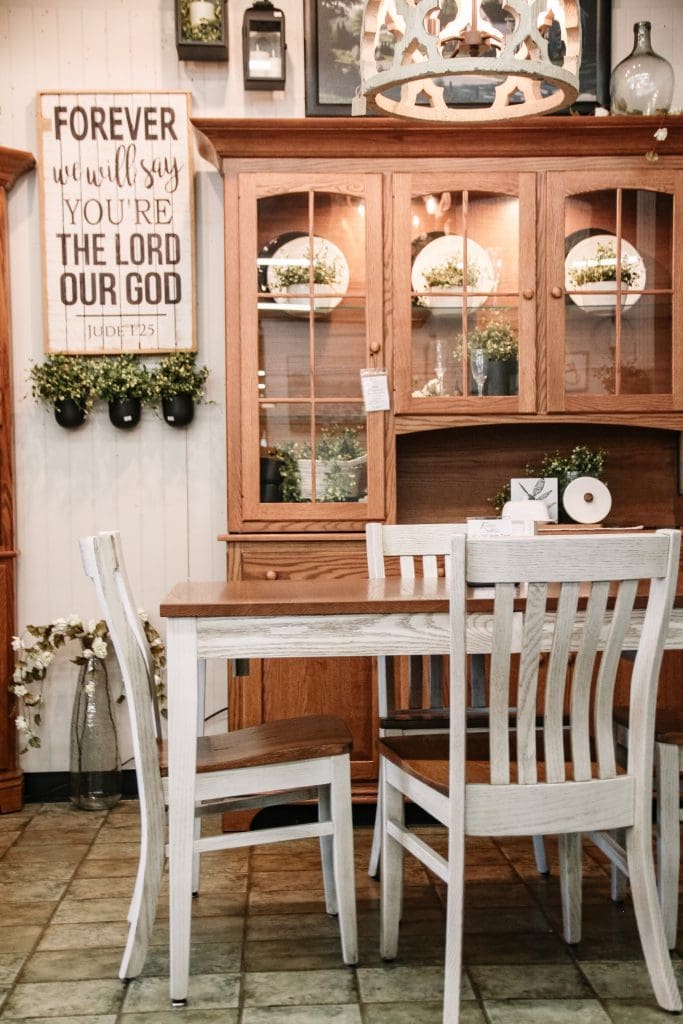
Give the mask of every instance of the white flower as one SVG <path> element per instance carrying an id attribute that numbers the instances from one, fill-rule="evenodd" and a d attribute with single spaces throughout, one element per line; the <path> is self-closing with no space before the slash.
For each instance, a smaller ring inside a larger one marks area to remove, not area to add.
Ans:
<path id="1" fill-rule="evenodd" d="M 15 718 L 15 724 L 18 731 L 21 732 L 28 733 L 30 730 L 25 716 L 20 715 Z"/>
<path id="2" fill-rule="evenodd" d="M 24 647 L 23 639 L 19 636 L 13 636 L 11 642 L 12 649 L 15 651 L 21 651 Z"/>
<path id="3" fill-rule="evenodd" d="M 90 635 L 94 633 L 98 623 L 98 620 L 92 619 L 88 621 L 87 627 L 87 631 Z"/>
<path id="4" fill-rule="evenodd" d="M 67 622 L 68 626 L 73 627 L 82 625 L 82 621 L 79 616 L 75 615 L 76 614 L 72 614 L 68 617 Z"/>
<path id="5" fill-rule="evenodd" d="M 54 655 L 51 651 L 45 650 L 36 651 L 33 658 L 37 665 L 46 668 L 48 667 L 54 659 Z"/>
<path id="6" fill-rule="evenodd" d="M 666 140 L 668 133 L 668 129 L 665 127 L 660 127 L 655 131 L 654 136 L 655 139 L 660 142 Z"/>
<path id="7" fill-rule="evenodd" d="M 95 683 L 91 678 L 84 684 L 84 689 L 87 695 L 91 697 L 95 694 Z"/>
<path id="8" fill-rule="evenodd" d="M 19 665 L 15 667 L 13 675 L 13 681 L 16 683 L 22 683 L 22 682 L 26 676 L 26 671 L 23 666 Z"/>
<path id="9" fill-rule="evenodd" d="M 11 687 L 13 693 L 18 697 L 24 697 L 29 692 L 26 686 L 22 684 L 18 684 Z"/>
<path id="10" fill-rule="evenodd" d="M 143 623 L 149 622 L 149 616 L 146 610 L 139 608 L 138 607 L 137 612 L 140 619 Z"/>
<path id="11" fill-rule="evenodd" d="M 104 659 L 107 657 L 107 643 L 100 637 L 96 637 L 92 644 L 92 651 L 97 658 Z"/>
<path id="12" fill-rule="evenodd" d="M 90 648 L 86 648 L 84 647 L 82 652 L 83 656 L 87 661 L 95 657 L 94 651 Z"/>
<path id="13" fill-rule="evenodd" d="M 68 623 L 64 618 L 58 618 L 52 625 L 52 633 L 58 635 L 63 635 L 66 631 L 69 625 L 75 625 L 78 623 L 72 622 Z M 73 616 L 70 618 L 74 619 L 77 617 Z"/>

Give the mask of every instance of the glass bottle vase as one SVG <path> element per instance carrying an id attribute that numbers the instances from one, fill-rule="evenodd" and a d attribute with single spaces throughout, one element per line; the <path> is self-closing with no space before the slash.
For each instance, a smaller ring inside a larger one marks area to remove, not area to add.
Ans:
<path id="1" fill-rule="evenodd" d="M 74 703 L 71 722 L 70 767 L 71 800 L 77 807 L 87 810 L 103 810 L 113 806 L 121 799 L 121 770 L 118 741 L 113 702 L 105 663 L 101 659 L 91 658 L 81 666 Z"/>
<path id="2" fill-rule="evenodd" d="M 646 20 L 634 23 L 634 46 L 632 52 L 617 65 L 612 72 L 610 82 L 611 114 L 648 115 L 660 115 L 668 112 L 672 100 L 674 85 L 674 73 L 671 64 L 664 58 L 653 51 L 651 43 L 651 23 Z"/>

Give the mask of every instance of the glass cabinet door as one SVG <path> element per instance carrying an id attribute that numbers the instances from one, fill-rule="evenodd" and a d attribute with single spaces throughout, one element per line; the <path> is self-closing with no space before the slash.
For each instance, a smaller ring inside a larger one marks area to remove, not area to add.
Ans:
<path id="1" fill-rule="evenodd" d="M 398 412 L 465 413 L 532 411 L 535 407 L 535 198 L 533 174 L 485 174 L 394 175 L 394 338 Z"/>
<path id="2" fill-rule="evenodd" d="M 548 391 L 550 411 L 660 411 L 681 408 L 680 371 L 676 368 L 674 283 L 675 221 L 676 203 L 680 204 L 680 172 L 648 170 L 631 183 L 634 174 L 583 175 L 578 190 L 576 174 L 549 174 L 550 222 L 557 234 L 549 247 Z"/>
<path id="3" fill-rule="evenodd" d="M 349 181 L 316 180 L 316 175 L 246 175 L 241 190 L 240 236 L 251 241 L 242 245 L 240 312 L 242 341 L 243 379 L 249 383 L 242 403 L 247 416 L 241 426 L 244 501 L 247 514 L 263 520 L 318 521 L 332 518 L 361 526 L 368 517 L 383 516 L 383 413 L 366 414 L 361 391 L 361 368 L 382 366 L 381 188 L 379 176 L 354 175 Z"/>

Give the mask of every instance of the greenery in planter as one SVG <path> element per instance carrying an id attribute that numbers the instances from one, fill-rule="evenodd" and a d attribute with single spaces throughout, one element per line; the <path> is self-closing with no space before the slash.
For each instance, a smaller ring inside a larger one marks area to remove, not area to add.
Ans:
<path id="1" fill-rule="evenodd" d="M 220 42 L 222 38 L 222 5 L 221 0 L 214 0 L 214 17 L 210 19 L 201 19 L 198 24 L 192 25 L 190 17 L 190 6 L 191 0 L 181 0 L 180 14 L 182 37 L 186 40 L 213 42 Z"/>
<path id="2" fill-rule="evenodd" d="M 117 400 L 133 398 L 138 399 L 144 404 L 151 405 L 155 400 L 152 388 L 151 373 L 135 354 L 123 354 L 119 356 L 107 356 L 96 361 L 94 371 L 95 386 L 97 395 L 102 401 L 111 402 Z"/>
<path id="3" fill-rule="evenodd" d="M 590 283 L 617 281 L 617 267 L 616 250 L 612 243 L 596 244 L 596 257 L 585 265 L 573 268 L 569 273 L 570 282 L 577 288 Z M 622 255 L 620 275 L 621 282 L 628 287 L 632 286 L 638 282 L 638 274 L 635 260 L 627 255 Z"/>
<path id="4" fill-rule="evenodd" d="M 32 394 L 34 398 L 52 405 L 66 399 L 71 399 L 86 412 L 91 412 L 96 396 L 94 358 L 76 355 L 49 354 L 44 363 L 32 365 L 28 373 Z"/>
<path id="5" fill-rule="evenodd" d="M 428 288 L 441 287 L 464 287 L 465 277 L 463 261 L 457 257 L 452 257 L 443 263 L 424 270 L 423 277 L 425 284 Z M 478 283 L 480 274 L 479 269 L 474 262 L 469 262 L 467 269 L 467 287 L 475 287 Z"/>
<path id="6" fill-rule="evenodd" d="M 292 285 L 309 284 L 311 267 L 311 255 L 310 249 L 303 253 L 296 263 L 274 268 L 274 273 L 278 287 L 284 289 Z M 313 279 L 314 284 L 331 285 L 336 282 L 341 269 L 337 257 L 329 257 L 326 246 L 320 246 L 315 252 L 312 259 Z"/>
<path id="7" fill-rule="evenodd" d="M 323 429 L 316 446 L 315 457 L 326 464 L 324 492 L 321 500 L 325 502 L 346 501 L 354 496 L 357 485 L 356 468 L 349 465 L 349 463 L 366 455 L 366 451 L 358 437 L 358 430 L 352 426 L 337 430 L 329 428 Z M 304 500 L 302 496 L 299 460 L 313 458 L 312 446 L 308 443 L 302 445 L 295 442 L 288 442 L 276 448 L 277 454 L 281 461 L 282 496 L 283 502 L 300 502 Z"/>
<path id="8" fill-rule="evenodd" d="M 468 349 L 470 354 L 477 349 L 483 349 L 490 361 L 516 361 L 518 357 L 518 340 L 517 333 L 510 322 L 504 319 L 499 315 L 493 314 L 488 321 L 484 322 L 468 335 Z M 462 347 L 462 335 L 456 342 L 456 347 L 453 354 L 457 361 L 461 359 Z"/>
<path id="9" fill-rule="evenodd" d="M 153 401 L 168 399 L 181 394 L 188 394 L 199 405 L 205 399 L 205 383 L 209 373 L 208 367 L 200 367 L 196 365 L 196 352 L 174 352 L 164 356 L 159 364 L 151 372 L 150 394 Z"/>
<path id="10" fill-rule="evenodd" d="M 569 482 L 576 476 L 588 476 L 602 479 L 607 452 L 602 449 L 591 449 L 584 445 L 576 445 L 568 455 L 562 455 L 557 451 L 553 454 L 545 454 L 539 464 L 526 464 L 523 475 L 535 478 L 557 478 L 560 496 Z M 510 486 L 509 482 L 490 500 L 499 515 L 504 505 L 510 498 Z"/>

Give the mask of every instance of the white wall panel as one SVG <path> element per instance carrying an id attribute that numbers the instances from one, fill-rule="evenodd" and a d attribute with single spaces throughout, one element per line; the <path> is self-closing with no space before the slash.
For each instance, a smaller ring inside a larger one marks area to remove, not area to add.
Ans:
<path id="1" fill-rule="evenodd" d="M 156 611 L 161 597 L 179 577 L 223 578 L 226 552 L 216 538 L 226 525 L 222 191 L 219 173 L 196 156 L 197 315 L 199 359 L 210 367 L 209 396 L 214 404 L 198 408 L 189 430 L 175 430 L 145 410 L 141 424 L 128 434 L 115 430 L 101 407 L 80 430 L 70 432 L 58 427 L 51 412 L 33 403 L 25 377 L 31 360 L 42 360 L 44 343 L 37 174 L 24 176 L 10 193 L 10 255 L 17 463 L 18 625 L 77 612 L 86 617 L 99 616 L 91 588 L 81 572 L 77 536 L 100 529 L 117 528 L 122 532 L 131 580 L 139 602 L 161 627 Z M 229 63 L 178 62 L 172 0 L 0 0 L 0 143 L 37 154 L 36 93 L 41 90 L 181 89 L 191 91 L 193 115 L 213 117 L 302 117 L 304 110 L 303 5 L 300 0 L 278 0 L 286 16 L 288 49 L 287 86 L 285 93 L 245 93 L 242 83 L 241 21 L 250 0 L 230 0 L 228 7 Z M 42 751 L 25 756 L 23 763 L 27 771 L 66 769 L 68 765 L 69 718 L 77 670 L 62 657 L 50 671 Z M 656 47 L 671 60 L 674 39 L 683 36 L 683 4 L 614 0 L 613 52 L 615 62 L 630 51 L 633 21 L 648 17 L 653 21 Z M 222 707 L 225 695 L 224 669 L 211 665 L 208 710 Z M 683 64 L 679 60 L 676 103 L 683 107 Z"/>

